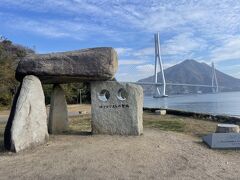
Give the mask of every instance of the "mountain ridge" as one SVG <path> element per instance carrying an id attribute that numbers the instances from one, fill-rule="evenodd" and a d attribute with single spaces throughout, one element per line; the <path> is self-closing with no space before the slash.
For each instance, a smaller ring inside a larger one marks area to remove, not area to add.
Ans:
<path id="1" fill-rule="evenodd" d="M 201 62 L 201 63 L 196 61 L 192 59 L 188 59 L 179 63 L 164 70 L 166 82 L 169 83 L 179 83 L 192 84 L 211 85 L 212 81 L 212 67 L 205 63 Z M 240 90 L 240 79 L 235 78 L 220 71 L 216 69 L 215 69 L 218 82 L 219 86 L 221 86 L 226 87 L 221 89 L 221 91 L 235 91 Z M 170 94 L 192 93 L 196 93 L 198 91 L 205 93 L 211 92 L 212 90 L 211 88 L 195 87 L 178 86 L 174 86 L 168 85 L 167 88 L 167 93 Z M 139 82 L 154 82 L 154 76 L 150 76 L 150 77 L 145 78 L 138 81 Z M 145 84 L 143 87 L 145 91 L 146 95 L 147 94 L 151 93 L 149 91 L 153 88 L 147 87 Z M 159 71 L 158 76 L 158 82 L 162 82 L 161 76 Z"/>

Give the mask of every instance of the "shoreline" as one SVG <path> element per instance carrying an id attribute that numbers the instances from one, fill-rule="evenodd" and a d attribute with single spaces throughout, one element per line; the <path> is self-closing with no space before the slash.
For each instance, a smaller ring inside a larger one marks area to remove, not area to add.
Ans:
<path id="1" fill-rule="evenodd" d="M 240 117 L 228 115 L 216 115 L 205 113 L 194 112 L 181 110 L 174 109 L 158 108 L 153 108 L 143 107 L 143 111 L 147 111 L 154 112 L 157 110 L 166 110 L 166 114 L 181 116 L 187 117 L 191 117 L 199 119 L 205 120 L 222 123 L 231 123 L 235 124 L 240 125 Z"/>
<path id="2" fill-rule="evenodd" d="M 228 115 L 216 115 L 208 113 L 193 112 L 189 111 L 173 109 L 161 108 L 155 108 L 143 107 L 143 111 L 154 112 L 157 110 L 166 110 L 166 114 L 179 116 L 188 117 L 192 117 L 198 119 L 205 120 L 222 123 L 233 123 L 239 125 L 240 125 L 240 116 Z M 91 112 L 91 105 L 89 104 L 84 104 L 80 105 L 76 104 L 69 104 L 68 107 L 68 111 L 70 116 L 76 116 L 80 115 L 79 112 L 80 111 L 84 112 L 82 113 L 85 114 L 90 114 Z M 5 111 L 0 111 L 0 122 L 4 122 L 7 121 L 10 111 L 8 110 L 3 110 Z M 47 105 L 47 109 L 49 109 Z"/>

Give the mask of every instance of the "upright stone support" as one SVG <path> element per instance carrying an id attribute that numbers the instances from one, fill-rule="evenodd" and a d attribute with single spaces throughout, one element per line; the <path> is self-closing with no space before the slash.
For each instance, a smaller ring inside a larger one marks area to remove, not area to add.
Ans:
<path id="1" fill-rule="evenodd" d="M 51 97 L 51 101 L 49 117 L 49 122 L 48 127 L 49 133 L 54 134 L 62 133 L 68 129 L 68 114 L 67 105 L 65 97 L 64 91 L 60 85 L 59 84 L 55 84 L 53 87 L 53 91 Z"/>
<path id="2" fill-rule="evenodd" d="M 47 115 L 46 111 L 44 94 L 40 80 L 36 77 L 32 75 L 27 75 L 29 76 L 24 77 L 23 81 L 21 85 L 18 90 L 17 94 L 15 95 L 10 115 L 5 129 L 4 138 L 4 145 L 7 150 L 11 150 L 17 152 L 36 145 L 42 144 L 48 139 L 47 122 Z"/>
<path id="3" fill-rule="evenodd" d="M 128 83 L 121 83 L 113 81 L 99 81 L 97 82 L 92 82 L 91 85 L 92 124 L 92 132 L 95 133 L 108 134 L 131 135 L 139 135 L 143 133 L 143 123 L 142 119 L 143 109 L 143 92 L 142 87 L 134 84 Z"/>

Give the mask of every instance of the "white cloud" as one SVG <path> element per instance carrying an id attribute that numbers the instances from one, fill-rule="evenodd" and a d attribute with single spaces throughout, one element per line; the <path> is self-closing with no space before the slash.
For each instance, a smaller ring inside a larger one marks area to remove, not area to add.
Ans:
<path id="1" fill-rule="evenodd" d="M 213 61 L 221 61 L 234 60 L 238 60 L 240 63 L 240 37 L 238 34 L 237 36 L 233 36 L 224 40 L 223 41 L 221 45 L 222 46 L 216 47 L 211 51 L 211 55 L 210 56 Z"/>
<path id="2" fill-rule="evenodd" d="M 130 54 L 133 50 L 130 48 L 115 48 L 115 49 L 117 52 L 119 56 L 125 55 L 123 56 L 129 55 L 129 52 Z"/>
<path id="3" fill-rule="evenodd" d="M 100 0 L 96 1 L 82 0 L 60 0 L 40 0 L 33 1 L 31 0 L 19 0 L 17 1 L 1 0 L 0 5 L 15 8 L 21 8 L 28 11 L 44 13 L 49 12 L 59 15 L 64 15 L 69 16 L 68 21 L 75 24 L 87 24 L 90 22 L 95 25 L 96 31 L 107 30 L 114 32 L 111 36 L 112 39 L 116 36 L 118 31 L 130 31 L 133 33 L 137 31 L 154 32 L 159 31 L 164 33 L 170 31 L 179 33 L 183 33 L 186 29 L 192 32 L 201 32 L 202 36 L 213 37 L 223 33 L 235 33 L 239 31 L 240 21 L 239 11 L 240 5 L 240 1 L 234 1 L 220 0 L 216 1 L 212 0 L 198 1 L 193 0 L 187 1 L 176 0 L 168 1 L 158 1 L 160 0 L 146 1 L 139 0 L 133 1 L 114 1 Z M 68 33 L 67 29 L 64 29 L 63 33 Z M 56 21 L 60 21 L 58 17 Z M 42 33 L 46 34 L 45 31 Z"/>
<path id="4" fill-rule="evenodd" d="M 136 68 L 138 72 L 139 73 L 143 74 L 147 76 L 149 75 L 153 75 L 154 73 L 154 65 L 152 64 L 144 64 L 146 65 L 142 65 L 136 66 Z"/>
<path id="5" fill-rule="evenodd" d="M 141 79 L 154 75 L 154 65 L 152 64 L 146 64 L 142 65 L 135 66 L 136 70 L 135 72 L 134 69 L 131 68 L 130 72 L 128 69 L 126 72 L 120 72 L 116 74 L 117 79 L 118 81 L 122 81 L 135 82 Z M 177 63 L 168 63 L 164 64 L 164 69 L 166 69 L 176 64 Z M 122 71 L 124 70 L 122 67 Z M 159 72 L 159 69 L 158 70 Z"/>
<path id="6" fill-rule="evenodd" d="M 132 53 L 132 55 L 139 57 L 149 56 L 150 55 L 154 55 L 154 51 L 155 51 L 153 47 L 148 47 L 146 48 L 140 49 L 135 51 L 135 52 Z"/>
<path id="7" fill-rule="evenodd" d="M 143 60 L 131 59 L 120 59 L 119 61 L 119 65 L 136 65 L 143 64 L 147 61 Z"/>
<path id="8" fill-rule="evenodd" d="M 198 51 L 206 50 L 207 46 L 207 42 L 205 39 L 199 38 L 195 36 L 191 33 L 183 33 L 178 35 L 177 35 L 168 40 L 164 42 L 161 42 L 161 52 L 163 59 L 162 57 L 163 60 L 167 59 L 180 60 L 186 59 L 193 58 L 195 57 L 194 53 Z M 141 49 L 123 48 L 117 48 L 117 52 L 118 51 L 120 55 L 125 55 L 132 56 L 138 58 L 143 58 L 151 60 L 154 62 L 154 56 L 155 52 L 154 47 L 146 47 Z"/>
<path id="9" fill-rule="evenodd" d="M 97 0 L 34 0 L 20 0 L 16 1 L 0 0 L 0 6 L 4 8 L 11 9 L 12 13 L 2 12 L 0 18 L 1 24 L 12 30 L 21 30 L 38 34 L 39 35 L 55 38 L 67 37 L 70 39 L 90 41 L 97 37 L 102 40 L 106 39 L 116 47 L 116 42 L 123 42 L 123 44 L 117 44 L 117 51 L 119 56 L 124 59 L 119 61 L 119 65 L 141 65 L 136 68 L 137 72 L 144 71 L 142 63 L 150 62 L 154 62 L 154 53 L 153 42 L 148 41 L 153 32 L 160 31 L 160 35 L 164 36 L 161 48 L 164 62 L 166 67 L 174 62 L 189 58 L 203 59 L 207 62 L 212 60 L 217 61 L 240 60 L 240 35 L 239 37 L 240 29 L 240 0 L 206 0 L 202 1 L 190 0 L 189 1 L 181 0 L 162 1 L 156 0 L 147 1 L 139 0 L 132 1 L 126 0 L 119 1 Z M 17 11 L 13 12 L 17 9 L 19 9 L 26 14 Z M 25 15 L 32 13 L 37 13 L 32 16 Z M 149 60 L 144 62 L 142 59 Z"/>
<path id="10" fill-rule="evenodd" d="M 202 49 L 206 48 L 207 44 L 205 40 L 194 36 L 192 33 L 184 33 L 173 37 L 165 42 L 164 43 L 162 47 L 162 51 L 164 55 L 179 55 L 188 54 L 198 50 L 198 51 Z"/>
<path id="11" fill-rule="evenodd" d="M 38 0 L 34 1 L 30 0 L 19 0 L 17 1 L 1 0 L 0 4 L 3 6 L 23 8 L 27 10 L 44 12 L 53 10 L 56 12 L 63 14 L 74 14 L 76 18 L 81 14 L 85 14 L 93 16 L 100 17 L 97 21 L 101 18 L 101 22 L 108 24 L 114 24 L 118 26 L 122 24 L 122 26 L 129 25 L 128 27 L 134 26 L 150 32 L 160 31 L 172 29 L 177 29 L 178 27 L 185 26 L 191 23 L 195 28 L 200 29 L 207 32 L 215 30 L 224 32 L 229 31 L 236 31 L 240 23 L 239 11 L 240 3 L 239 1 L 218 0 L 218 1 L 211 0 L 199 1 L 192 0 L 188 1 L 175 0 L 169 1 L 158 1 L 160 0 L 146 1 L 139 0 L 133 1 L 116 1 L 100 0 L 96 1 L 82 0 L 71 0 L 73 1 L 65 0 Z M 119 21 L 112 21 L 117 19 Z"/>
<path id="12" fill-rule="evenodd" d="M 152 47 L 147 47 L 145 48 L 140 49 L 124 48 L 115 48 L 118 53 L 118 55 L 123 56 L 130 56 L 139 57 L 137 58 L 141 57 L 141 58 L 143 57 L 150 56 L 154 55 L 154 48 Z"/>
<path id="13" fill-rule="evenodd" d="M 4 14 L 4 16 L 1 16 L 0 19 L 5 25 L 9 27 L 17 30 L 21 30 L 44 36 L 55 38 L 59 38 L 66 37 L 79 40 L 90 38 L 92 36 L 101 35 L 101 37 L 106 37 L 106 39 L 118 40 L 118 37 L 115 36 L 115 33 L 107 28 L 95 25 L 95 24 L 88 23 L 84 23 L 73 21 L 62 20 L 42 19 L 31 19 L 24 17 L 16 17 L 12 15 L 8 14 Z"/>

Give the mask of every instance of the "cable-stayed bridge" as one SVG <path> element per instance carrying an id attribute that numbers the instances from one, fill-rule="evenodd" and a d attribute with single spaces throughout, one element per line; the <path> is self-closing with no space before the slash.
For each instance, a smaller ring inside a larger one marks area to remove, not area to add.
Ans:
<path id="1" fill-rule="evenodd" d="M 204 87 L 215 88 L 219 87 L 218 88 L 222 87 L 223 88 L 222 86 L 214 86 L 210 85 L 194 84 L 178 83 L 165 83 L 166 85 L 177 86 L 183 86 L 198 87 Z M 136 84 L 143 85 L 153 85 L 162 86 L 163 84 L 164 83 L 160 83 L 146 82 L 136 82 Z"/>
<path id="2" fill-rule="evenodd" d="M 178 83 L 168 83 L 166 82 L 164 73 L 162 60 L 161 57 L 161 53 L 160 44 L 159 33 L 155 33 L 157 34 L 154 34 L 155 48 L 155 59 L 154 78 L 154 82 L 136 82 L 136 84 L 143 85 L 153 85 L 155 93 L 154 91 L 153 97 L 157 98 L 160 97 L 165 97 L 169 96 L 166 93 L 166 87 L 167 85 L 176 86 L 183 86 L 198 87 L 202 87 L 211 88 L 213 93 L 218 93 L 221 86 L 218 85 L 218 83 L 214 64 L 212 61 L 212 84 L 210 85 L 200 84 L 196 84 Z M 159 71 L 161 76 L 162 82 L 158 82 L 158 68 L 159 66 Z"/>

